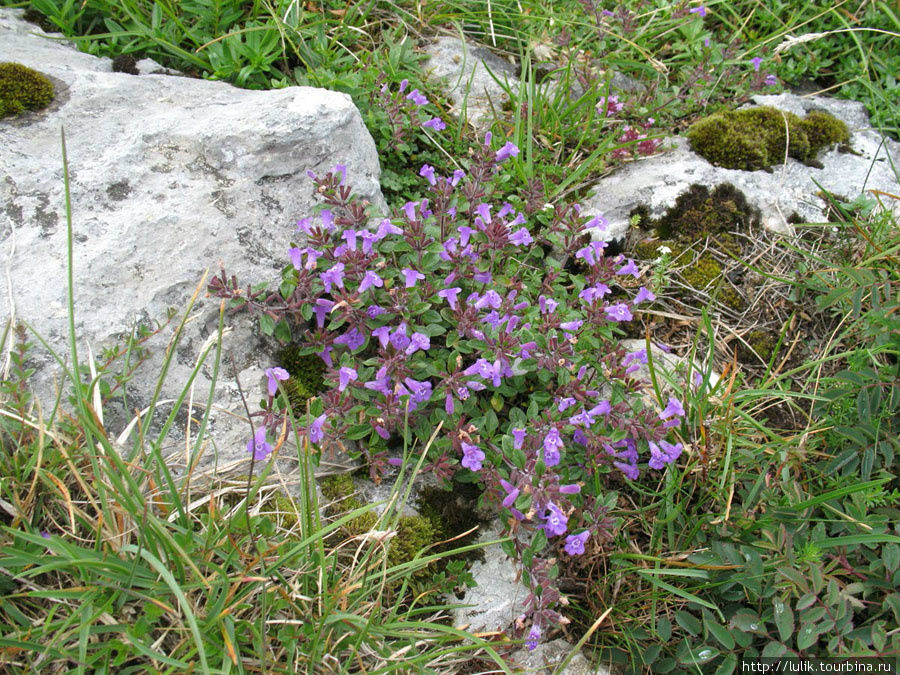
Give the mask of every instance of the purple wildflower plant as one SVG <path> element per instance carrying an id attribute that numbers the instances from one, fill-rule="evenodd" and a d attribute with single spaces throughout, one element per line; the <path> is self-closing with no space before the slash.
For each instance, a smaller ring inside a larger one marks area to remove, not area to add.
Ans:
<path id="1" fill-rule="evenodd" d="M 496 199 L 507 162 L 518 150 L 511 142 L 495 148 L 490 135 L 474 150 L 465 169 L 444 176 L 428 164 L 419 168 L 420 196 L 372 224 L 372 214 L 356 199 L 343 166 L 314 179 L 314 195 L 325 208 L 300 222 L 276 291 L 243 288 L 223 271 L 210 282 L 210 293 L 259 316 L 261 329 L 283 341 L 290 339 L 306 354 L 318 354 L 326 364 L 324 390 L 308 401 L 309 411 L 293 411 L 299 432 L 318 452 L 331 439 L 355 438 L 374 478 L 389 468 L 392 444 L 406 432 L 428 451 L 424 469 L 446 483 L 463 469 L 484 488 L 485 499 L 511 522 L 506 550 L 516 560 L 530 559 L 525 577 L 532 590 L 519 635 L 529 629 L 536 645 L 542 626 L 558 625 L 562 618 L 555 609 L 562 601 L 551 563 L 552 552 L 536 544 L 546 535 L 572 556 L 584 553 L 586 541 L 602 541 L 594 506 L 605 501 L 605 474 L 612 471 L 634 481 L 643 466 L 664 470 L 683 452 L 676 431 L 686 413 L 674 398 L 661 412 L 645 404 L 645 383 L 630 374 L 647 359 L 643 349 L 629 353 L 618 346 L 618 324 L 631 320 L 637 304 L 654 300 L 651 292 L 632 281 L 642 275 L 633 261 L 609 257 L 605 242 L 584 243 L 586 233 L 605 224 L 601 216 L 583 214 L 575 204 L 557 204 L 539 227 L 526 206 L 520 214 L 510 203 Z M 386 112 L 415 123 L 423 95 L 408 83 L 375 94 Z M 286 421 L 285 402 L 274 398 L 260 411 L 248 452 L 268 456 L 266 433 L 276 434 Z M 546 263 L 545 249 L 582 262 L 575 269 Z M 267 372 L 269 389 L 282 378 L 275 368 Z M 429 435 L 440 421 L 443 431 L 429 444 Z"/>

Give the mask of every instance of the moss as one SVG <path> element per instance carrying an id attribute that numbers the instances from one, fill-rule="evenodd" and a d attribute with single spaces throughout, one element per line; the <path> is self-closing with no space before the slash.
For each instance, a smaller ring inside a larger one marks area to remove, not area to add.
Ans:
<path id="1" fill-rule="evenodd" d="M 751 206 L 742 192 L 729 183 L 723 183 L 712 189 L 698 184 L 693 184 L 684 192 L 677 197 L 675 204 L 664 213 L 654 224 L 660 237 L 673 239 L 689 244 L 703 239 L 708 236 L 719 236 L 732 231 L 746 231 L 749 227 L 758 225 L 760 217 L 759 210 Z"/>
<path id="2" fill-rule="evenodd" d="M 770 170 L 772 165 L 780 163 L 784 158 L 786 143 L 788 155 L 808 165 L 819 166 L 815 158 L 822 149 L 835 143 L 846 143 L 850 137 L 845 123 L 824 112 L 812 112 L 802 119 L 792 113 L 780 111 L 771 107 L 758 107 L 742 110 L 720 112 L 697 122 L 689 130 L 687 135 L 693 149 L 713 164 L 731 169 L 749 170 Z"/>
<path id="3" fill-rule="evenodd" d="M 27 110 L 38 110 L 47 106 L 53 99 L 55 94 L 53 85 L 49 79 L 39 72 L 26 67 L 19 63 L 0 63 L 0 118 L 12 115 L 16 115 Z"/>
<path id="4" fill-rule="evenodd" d="M 713 257 L 707 254 L 702 254 L 688 268 L 682 271 L 682 275 L 687 283 L 693 288 L 701 291 L 707 288 L 717 280 L 722 273 L 722 267 Z"/>
<path id="5" fill-rule="evenodd" d="M 746 306 L 746 303 L 742 295 L 733 288 L 729 287 L 723 287 L 717 295 L 717 299 L 722 303 L 732 309 L 739 311 L 743 310 Z"/>
<path id="6" fill-rule="evenodd" d="M 314 354 L 302 354 L 300 346 L 294 343 L 281 349 L 276 356 L 276 361 L 289 373 L 290 378 L 282 383 L 292 407 L 298 415 L 305 410 L 306 401 L 314 397 L 325 390 L 324 376 L 326 368 L 324 361 L 318 356 Z"/>
<path id="7" fill-rule="evenodd" d="M 777 342 L 777 335 L 769 331 L 759 330 L 753 330 L 746 334 L 743 342 L 738 346 L 738 357 L 745 363 L 754 363 L 759 364 L 760 360 L 768 363 L 774 352 Z"/>

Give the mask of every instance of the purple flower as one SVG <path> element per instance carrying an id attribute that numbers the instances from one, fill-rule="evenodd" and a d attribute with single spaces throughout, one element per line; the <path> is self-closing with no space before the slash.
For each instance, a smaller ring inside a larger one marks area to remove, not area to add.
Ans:
<path id="1" fill-rule="evenodd" d="M 514 428 L 511 430 L 514 440 L 514 449 L 521 449 L 526 435 L 526 430 L 522 428 Z"/>
<path id="2" fill-rule="evenodd" d="M 485 458 L 485 454 L 478 446 L 462 442 L 462 447 L 464 456 L 461 462 L 462 466 L 476 472 L 481 470 L 483 461 Z"/>
<path id="3" fill-rule="evenodd" d="M 501 485 L 507 494 L 502 503 L 503 508 L 510 508 L 514 503 L 520 493 L 520 490 L 511 484 L 501 478 L 500 481 Z"/>
<path id="4" fill-rule="evenodd" d="M 343 392 L 347 387 L 351 381 L 355 381 L 357 378 L 357 372 L 355 369 L 348 367 L 342 367 L 339 371 L 339 391 Z"/>
<path id="5" fill-rule="evenodd" d="M 334 232 L 334 218 L 333 214 L 330 210 L 326 209 L 320 212 L 320 217 L 324 227 L 330 232 Z"/>
<path id="6" fill-rule="evenodd" d="M 363 279 L 358 289 L 360 293 L 362 293 L 371 288 L 376 287 L 383 287 L 383 280 L 374 272 L 370 271 L 366 271 Z"/>
<path id="7" fill-rule="evenodd" d="M 576 321 L 564 322 L 559 325 L 563 330 L 568 331 L 576 331 L 580 329 L 583 324 L 583 320 L 574 320 Z"/>
<path id="8" fill-rule="evenodd" d="M 509 141 L 508 140 L 504 146 L 496 152 L 495 159 L 496 163 L 500 163 L 511 157 L 517 156 L 519 153 L 519 149 L 516 145 Z"/>
<path id="9" fill-rule="evenodd" d="M 402 229 L 392 224 L 388 218 L 381 221 L 376 232 L 376 237 L 378 241 L 385 238 L 389 234 L 399 235 L 403 233 Z"/>
<path id="10" fill-rule="evenodd" d="M 347 346 L 350 351 L 354 351 L 360 347 L 365 343 L 365 336 L 356 328 L 352 328 L 334 340 L 335 344 L 343 344 Z"/>
<path id="11" fill-rule="evenodd" d="M 325 363 L 327 367 L 331 368 L 333 364 L 332 365 L 332 360 L 330 355 L 333 348 L 331 345 L 324 347 L 323 351 L 316 353 Z"/>
<path id="12" fill-rule="evenodd" d="M 548 537 L 555 536 L 559 536 L 565 533 L 567 529 L 567 517 L 562 511 L 551 502 L 548 507 L 548 511 L 545 515 L 545 522 L 544 527 L 545 533 Z"/>
<path id="13" fill-rule="evenodd" d="M 465 171 L 461 169 L 456 169 L 453 173 L 450 182 L 451 186 L 455 187 L 464 176 L 465 178 Z M 455 207 L 454 209 L 454 216 L 455 214 Z"/>
<path id="14" fill-rule="evenodd" d="M 391 330 L 389 326 L 386 325 L 372 330 L 372 335 L 378 338 L 381 347 L 386 348 L 389 343 L 390 334 Z"/>
<path id="15" fill-rule="evenodd" d="M 407 100 L 410 100 L 418 106 L 426 105 L 428 101 L 426 97 L 420 93 L 418 89 L 413 89 L 406 97 Z"/>
<path id="16" fill-rule="evenodd" d="M 532 626 L 525 644 L 529 651 L 532 651 L 536 649 L 541 636 L 541 630 L 538 625 L 534 624 Z"/>
<path id="17" fill-rule="evenodd" d="M 759 72 L 761 63 L 762 63 L 763 59 L 760 57 L 755 57 L 750 60 L 750 61 L 753 66 L 755 72 Z"/>
<path id="18" fill-rule="evenodd" d="M 640 474 L 638 467 L 634 464 L 630 464 L 622 462 L 613 462 L 613 465 L 621 471 L 629 480 L 637 480 Z"/>
<path id="19" fill-rule="evenodd" d="M 473 275 L 473 279 L 478 283 L 487 284 L 491 282 L 492 276 L 490 272 L 484 271 L 486 272 L 477 272 Z"/>
<path id="20" fill-rule="evenodd" d="M 565 552 L 572 556 L 584 554 L 584 545 L 589 536 L 589 532 L 587 530 L 577 535 L 570 535 L 566 537 Z"/>
<path id="21" fill-rule="evenodd" d="M 405 281 L 405 287 L 410 288 L 415 287 L 417 281 L 425 279 L 425 275 L 418 271 L 410 268 L 406 268 L 402 270 Z"/>
<path id="22" fill-rule="evenodd" d="M 403 380 L 404 381 L 404 382 L 411 393 L 411 401 L 415 404 L 426 402 L 432 397 L 432 386 L 430 381 L 418 381 L 408 377 Z"/>
<path id="23" fill-rule="evenodd" d="M 366 313 L 368 317 L 373 319 L 382 314 L 386 313 L 385 309 L 377 305 L 371 305 L 367 308 Z"/>
<path id="24" fill-rule="evenodd" d="M 659 415 L 660 420 L 664 420 L 674 416 L 678 417 L 682 417 L 685 415 L 685 411 L 681 403 L 675 397 L 670 397 L 666 407 Z"/>
<path id="25" fill-rule="evenodd" d="M 621 365 L 626 368 L 625 373 L 628 374 L 636 371 L 640 369 L 640 364 L 646 364 L 648 361 L 647 353 L 646 349 L 642 349 L 629 353 L 622 359 Z M 637 361 L 637 363 L 631 363 Z"/>
<path id="26" fill-rule="evenodd" d="M 423 127 L 431 128 L 437 131 L 441 131 L 445 129 L 446 125 L 441 118 L 435 117 L 421 124 L 422 128 Z"/>
<path id="27" fill-rule="evenodd" d="M 629 321 L 633 318 L 628 306 L 624 303 L 619 303 L 615 305 L 608 306 L 604 309 L 608 320 L 618 322 Z"/>
<path id="28" fill-rule="evenodd" d="M 563 412 L 570 407 L 575 404 L 576 400 L 572 397 L 565 397 L 558 400 L 558 411 Z"/>
<path id="29" fill-rule="evenodd" d="M 345 267 L 343 263 L 337 263 L 325 272 L 319 274 L 325 287 L 326 292 L 330 292 L 333 284 L 340 288 L 343 288 L 343 275 Z"/>
<path id="30" fill-rule="evenodd" d="M 528 231 L 524 226 L 514 232 L 508 235 L 508 241 L 517 246 L 528 245 L 532 243 L 533 239 Z"/>
<path id="31" fill-rule="evenodd" d="M 424 164 L 419 171 L 419 175 L 425 178 L 429 183 L 432 186 L 436 185 L 435 173 L 434 168 L 427 164 Z"/>
<path id="32" fill-rule="evenodd" d="M 544 459 L 546 466 L 551 467 L 559 463 L 560 455 L 559 451 L 564 447 L 558 429 L 552 428 L 545 437 L 543 442 L 544 452 Z"/>
<path id="33" fill-rule="evenodd" d="M 649 442 L 649 446 L 651 453 L 651 458 L 649 462 L 649 467 L 653 469 L 659 470 L 663 469 L 665 465 L 670 464 L 676 460 L 680 455 L 683 449 L 681 442 L 674 445 L 662 440 L 657 444 L 653 442 Z"/>
<path id="34" fill-rule="evenodd" d="M 289 379 L 289 373 L 284 369 L 280 367 L 275 367 L 264 370 L 268 380 L 268 392 L 269 396 L 273 396 L 276 394 L 278 386 L 276 381 L 283 381 Z"/>
<path id="35" fill-rule="evenodd" d="M 394 332 L 390 334 L 389 339 L 390 343 L 396 350 L 400 351 L 405 350 L 410 343 L 410 339 L 406 334 L 407 330 L 407 326 L 405 322 L 402 322 Z"/>
<path id="36" fill-rule="evenodd" d="M 459 287 L 452 287 L 454 288 L 449 288 L 438 291 L 437 296 L 446 299 L 451 309 L 455 311 L 457 308 L 457 295 L 463 290 Z"/>
<path id="37" fill-rule="evenodd" d="M 477 309 L 482 309 L 487 306 L 498 310 L 502 303 L 502 299 L 496 291 L 492 290 L 488 290 L 482 297 L 474 302 L 474 307 Z"/>
<path id="38" fill-rule="evenodd" d="M 341 235 L 341 239 L 345 240 L 347 243 L 348 250 L 356 250 L 357 238 L 358 232 L 353 229 L 345 229 Z"/>
<path id="39" fill-rule="evenodd" d="M 362 246 L 363 253 L 367 254 L 371 254 L 373 244 L 379 240 L 376 234 L 366 230 L 363 230 L 358 232 L 360 237 L 363 241 Z"/>
<path id="40" fill-rule="evenodd" d="M 644 286 L 641 286 L 639 290 L 634 299 L 633 304 L 636 305 L 642 302 L 647 301 L 652 301 L 656 299 L 656 296 Z"/>
<path id="41" fill-rule="evenodd" d="M 553 312 L 558 306 L 558 302 L 550 298 L 546 298 L 542 295 L 538 297 L 540 313 L 543 314 L 549 314 Z"/>
<path id="42" fill-rule="evenodd" d="M 323 413 L 315 419 L 308 429 L 309 440 L 313 443 L 319 443 L 324 439 L 323 427 L 326 421 L 326 415 Z"/>
<path id="43" fill-rule="evenodd" d="M 406 348 L 404 353 L 409 356 L 418 350 L 427 351 L 430 347 L 430 341 L 429 336 L 415 331 L 410 338 L 410 343 Z"/>
<path id="44" fill-rule="evenodd" d="M 568 484 L 559 487 L 559 492 L 562 494 L 578 494 L 581 490 L 581 486 L 578 484 Z"/>
<path id="45" fill-rule="evenodd" d="M 481 203 L 476 206 L 474 210 L 477 215 L 486 223 L 491 223 L 491 214 L 490 216 L 491 205 L 486 203 Z"/>
<path id="46" fill-rule="evenodd" d="M 707 12 L 705 6 L 703 5 L 689 9 L 689 13 L 697 14 L 701 17 L 705 17 Z"/>
<path id="47" fill-rule="evenodd" d="M 289 256 L 292 264 L 295 269 L 299 270 L 303 268 L 302 259 L 303 250 L 297 247 L 293 247 L 289 249 Z"/>
<path id="48" fill-rule="evenodd" d="M 616 275 L 625 275 L 629 274 L 636 278 L 640 277 L 640 273 L 633 259 L 628 259 L 627 263 L 617 271 Z"/>
<path id="49" fill-rule="evenodd" d="M 390 379 L 386 372 L 386 368 L 382 367 L 376 374 L 376 379 L 363 384 L 363 387 L 380 393 L 385 396 L 389 396 L 392 392 L 390 385 Z"/>
<path id="50" fill-rule="evenodd" d="M 768 86 L 775 86 L 779 83 L 777 77 L 773 74 L 768 74 L 764 79 L 764 83 Z"/>
<path id="51" fill-rule="evenodd" d="M 301 219 L 297 221 L 297 231 L 301 231 L 308 235 L 312 235 L 311 225 L 312 221 L 312 217 L 306 217 Z"/>
<path id="52" fill-rule="evenodd" d="M 402 208 L 406 216 L 408 221 L 412 222 L 416 220 L 415 211 L 416 207 L 420 202 L 406 202 Z"/>
<path id="53" fill-rule="evenodd" d="M 248 442 L 247 447 L 248 452 L 252 453 L 254 461 L 262 461 L 266 459 L 273 450 L 273 446 L 266 441 L 266 427 L 261 427 L 256 430 L 254 437 Z"/>

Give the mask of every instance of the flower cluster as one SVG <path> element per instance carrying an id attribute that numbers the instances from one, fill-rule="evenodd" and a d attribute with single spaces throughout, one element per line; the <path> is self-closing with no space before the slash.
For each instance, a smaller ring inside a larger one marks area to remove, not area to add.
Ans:
<path id="1" fill-rule="evenodd" d="M 441 422 L 445 433 L 432 444 L 426 469 L 447 482 L 463 473 L 482 484 L 486 501 L 494 504 L 514 534 L 506 550 L 523 564 L 524 577 L 533 591 L 524 618 L 532 621 L 529 640 L 536 643 L 543 627 L 561 621 L 553 560 L 558 553 L 577 557 L 603 541 L 608 524 L 598 487 L 638 479 L 644 465 L 656 471 L 677 460 L 683 445 L 665 440 L 686 413 L 673 397 L 661 411 L 644 405 L 637 370 L 647 359 L 645 351 L 627 352 L 617 344 L 618 324 L 631 320 L 640 305 L 655 298 L 640 282 L 641 272 L 634 260 L 605 254 L 605 241 L 591 241 L 590 233 L 606 227 L 602 217 L 583 215 L 577 205 L 557 205 L 544 226 L 532 221 L 496 191 L 502 165 L 518 155 L 518 147 L 508 142 L 496 149 L 489 133 L 466 169 L 445 176 L 426 164 L 419 170 L 426 196 L 370 226 L 368 216 L 353 198 L 344 166 L 314 180 L 324 209 L 298 222 L 298 241 L 289 251 L 290 260 L 277 292 L 242 289 L 222 271 L 209 290 L 257 313 L 268 332 L 292 338 L 306 354 L 317 354 L 326 363 L 329 389 L 310 403 L 311 414 L 299 430 L 315 445 L 330 437 L 362 441 L 360 448 L 374 476 L 399 460 L 395 455 L 408 431 L 424 441 Z M 270 409 L 247 449 L 261 460 L 270 451 L 264 431 L 278 428 Z M 277 368 L 268 371 L 270 396 L 287 373 Z M 405 97 L 418 105 L 415 89 Z"/>

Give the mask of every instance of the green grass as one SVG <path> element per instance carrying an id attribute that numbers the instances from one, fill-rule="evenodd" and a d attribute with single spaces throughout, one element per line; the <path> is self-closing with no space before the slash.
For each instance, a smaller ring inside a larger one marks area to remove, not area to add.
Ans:
<path id="1" fill-rule="evenodd" d="M 689 417 L 678 432 L 690 452 L 660 479 L 615 484 L 617 529 L 609 545 L 593 558 L 562 560 L 560 573 L 572 601 L 566 635 L 598 659 L 657 672 L 734 672 L 738 658 L 751 655 L 890 656 L 900 651 L 900 520 L 897 463 L 900 428 L 900 233 L 897 222 L 863 203 L 835 203 L 835 226 L 800 226 L 801 237 L 784 245 L 796 267 L 781 280 L 796 305 L 794 315 L 822 329 L 799 348 L 789 321 L 778 332 L 775 351 L 756 371 L 725 360 L 715 346 L 729 336 L 712 308 L 697 308 L 690 352 L 722 370 L 722 380 L 706 394 L 672 381 L 689 402 Z M 265 473 L 241 486 L 219 485 L 201 499 L 167 469 L 161 454 L 177 405 L 156 437 L 129 441 L 123 451 L 104 431 L 100 379 L 140 356 L 139 335 L 121 350 L 122 360 L 99 365 L 78 351 L 70 296 L 69 358 L 58 357 L 74 393 L 73 401 L 42 401 L 42 416 L 28 393 L 29 351 L 41 339 L 20 326 L 6 325 L 2 340 L 11 357 L 2 383 L 0 415 L 0 662 L 7 671 L 250 672 L 461 670 L 470 662 L 503 668 L 502 644 L 454 629 L 442 618 L 448 609 L 401 581 L 436 558 L 427 551 L 401 564 L 391 563 L 381 540 L 340 538 L 341 528 L 371 506 L 322 523 L 309 454 L 300 446 L 297 498 L 277 497 Z M 424 82 L 416 41 L 442 30 L 460 33 L 516 58 L 523 66 L 510 110 L 499 110 L 492 130 L 522 147 L 514 181 L 538 186 L 545 201 L 578 195 L 616 164 L 610 153 L 620 146 L 622 120 L 596 121 L 591 110 L 609 91 L 608 68 L 644 82 L 644 90 L 628 98 L 625 120 L 636 125 L 652 116 L 661 134 L 683 130 L 696 116 L 747 100 L 754 56 L 782 79 L 864 102 L 876 126 L 897 137 L 898 13 L 884 1 L 818 7 L 815 3 L 711 2 L 706 17 L 672 15 L 671 3 L 510 2 L 370 2 L 34 0 L 6 5 L 31 6 L 91 54 L 148 56 L 193 74 L 255 89 L 307 84 L 347 91 L 361 109 L 383 159 L 386 193 L 394 204 L 415 197 L 417 168 L 426 162 L 446 171 L 474 139 L 466 127 L 449 119 L 447 135 L 419 135 L 396 148 L 372 92 L 379 69 L 392 87 L 407 77 L 428 93 L 431 114 L 447 115 L 438 86 Z M 219 341 L 212 341 L 197 366 L 219 367 Z M 375 530 L 395 531 L 401 514 L 388 509 Z M 775 53 L 786 38 L 830 31 L 828 37 L 812 37 Z M 547 53 L 557 62 L 558 87 L 548 86 Z M 604 20 L 599 9 L 621 10 L 625 22 Z M 189 311 L 172 320 L 176 334 Z"/>

